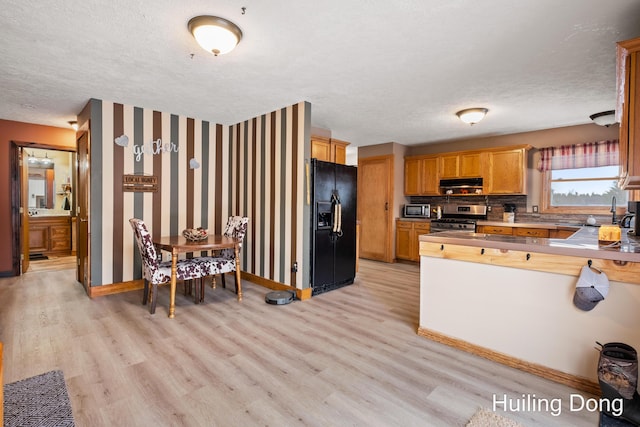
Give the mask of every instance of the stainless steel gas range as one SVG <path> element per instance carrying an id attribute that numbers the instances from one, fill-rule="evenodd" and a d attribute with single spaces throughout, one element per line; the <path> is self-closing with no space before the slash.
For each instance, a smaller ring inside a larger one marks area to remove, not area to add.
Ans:
<path id="1" fill-rule="evenodd" d="M 470 205 L 444 204 L 441 209 L 441 219 L 431 219 L 431 232 L 450 231 L 475 231 L 477 220 L 486 220 L 487 216 L 487 205 Z"/>

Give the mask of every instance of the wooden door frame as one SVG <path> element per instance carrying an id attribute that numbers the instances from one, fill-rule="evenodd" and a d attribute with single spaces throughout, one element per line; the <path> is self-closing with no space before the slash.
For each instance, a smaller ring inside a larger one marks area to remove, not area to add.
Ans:
<path id="1" fill-rule="evenodd" d="M 91 142 L 90 133 L 86 130 L 80 130 L 76 136 L 76 152 L 77 158 L 76 173 L 77 177 L 76 186 L 76 196 L 75 201 L 77 208 L 76 212 L 77 216 L 76 226 L 77 230 L 77 245 L 76 250 L 77 264 L 77 281 L 83 285 L 87 294 L 91 296 L 90 260 L 91 256 L 90 249 L 90 228 L 89 224 L 90 208 L 90 172 L 91 168 L 90 161 L 90 154 Z M 86 176 L 83 174 L 82 155 L 80 151 L 81 144 L 84 144 L 83 139 L 86 139 Z"/>
<path id="2" fill-rule="evenodd" d="M 27 207 L 22 206 L 21 194 L 23 183 L 20 173 L 21 169 L 20 160 L 20 150 L 27 148 L 32 148 L 59 151 L 76 153 L 74 148 L 42 143 L 32 142 L 16 141 L 12 140 L 10 145 L 11 197 L 12 248 L 12 274 L 15 276 L 21 276 L 21 256 L 23 252 L 23 231 L 21 213 L 21 207 L 24 211 Z"/>

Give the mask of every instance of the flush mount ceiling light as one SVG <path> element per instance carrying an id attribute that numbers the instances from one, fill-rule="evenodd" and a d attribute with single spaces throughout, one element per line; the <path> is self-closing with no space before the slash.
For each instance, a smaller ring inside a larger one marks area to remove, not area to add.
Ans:
<path id="1" fill-rule="evenodd" d="M 602 126 L 608 127 L 616 122 L 615 117 L 615 110 L 610 110 L 590 115 L 590 119 L 596 124 Z"/>
<path id="2" fill-rule="evenodd" d="M 78 130 L 78 126 L 77 121 L 69 121 L 68 124 L 76 131 Z"/>
<path id="3" fill-rule="evenodd" d="M 456 114 L 462 122 L 472 125 L 475 124 L 482 120 L 488 112 L 488 108 L 471 108 L 469 109 L 465 109 L 457 112 Z"/>
<path id="4" fill-rule="evenodd" d="M 191 19 L 188 23 L 188 27 L 193 36 L 203 49 L 214 54 L 216 56 L 230 52 L 240 41 L 242 37 L 242 32 L 238 26 L 226 19 L 214 16 L 198 16 Z"/>

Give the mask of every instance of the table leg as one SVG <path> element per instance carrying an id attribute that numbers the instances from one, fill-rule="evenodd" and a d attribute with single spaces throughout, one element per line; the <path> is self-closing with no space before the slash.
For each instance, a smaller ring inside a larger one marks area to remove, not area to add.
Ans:
<path id="1" fill-rule="evenodd" d="M 175 296 L 176 292 L 177 272 L 177 265 L 178 253 L 176 249 L 173 249 L 172 252 L 171 276 L 170 287 L 170 299 L 169 314 L 169 318 L 175 318 Z"/>
<path id="2" fill-rule="evenodd" d="M 239 255 L 239 245 L 235 245 L 235 258 L 236 268 L 235 275 L 238 301 L 242 301 L 242 297 L 241 276 L 241 267 Z"/>

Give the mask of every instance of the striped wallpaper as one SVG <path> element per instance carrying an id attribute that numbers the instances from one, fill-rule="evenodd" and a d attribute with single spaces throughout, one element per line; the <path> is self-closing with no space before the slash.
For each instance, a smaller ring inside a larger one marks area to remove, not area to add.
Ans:
<path id="1" fill-rule="evenodd" d="M 309 263 L 308 247 L 309 233 L 309 208 L 305 203 L 305 160 L 310 154 L 310 103 L 303 102 L 230 126 L 101 100 L 91 99 L 90 104 L 91 132 L 91 186 L 90 205 L 91 249 L 91 286 L 97 286 L 124 282 L 141 278 L 140 260 L 128 221 L 132 216 L 143 219 L 154 236 L 178 234 L 185 228 L 201 226 L 219 234 L 230 215 L 248 216 L 250 220 L 241 255 L 242 270 L 273 281 L 300 288 L 308 287 Z M 123 176 L 131 174 L 153 175 L 158 178 L 159 188 L 157 192 L 123 192 Z M 157 154 L 143 153 L 136 162 L 136 155 L 142 146 L 147 147 L 159 138 L 164 146 L 176 145 L 172 151 Z M 117 145 L 114 140 L 122 135 L 128 136 L 128 145 Z M 195 159 L 200 167 L 190 168 L 190 159 Z M 298 267 L 296 274 L 291 271 L 294 262 Z"/>

